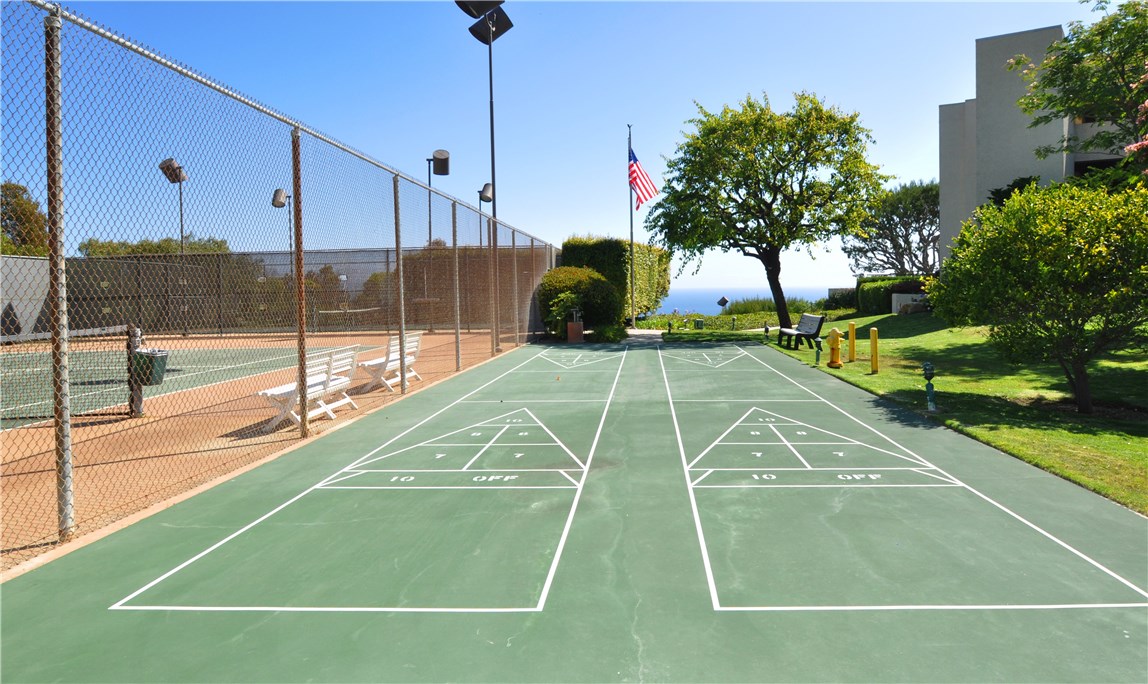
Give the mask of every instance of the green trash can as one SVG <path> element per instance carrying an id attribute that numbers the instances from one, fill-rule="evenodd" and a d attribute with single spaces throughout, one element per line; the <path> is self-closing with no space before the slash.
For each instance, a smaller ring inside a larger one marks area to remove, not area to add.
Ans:
<path id="1" fill-rule="evenodd" d="M 704 325 L 705 323 L 704 319 L 695 319 L 694 324 L 694 328 L 698 330 L 704 329 Z"/>
<path id="2" fill-rule="evenodd" d="M 166 350 L 141 348 L 132 353 L 131 366 L 133 377 L 140 385 L 149 386 L 162 384 L 164 378 L 169 352 Z"/>

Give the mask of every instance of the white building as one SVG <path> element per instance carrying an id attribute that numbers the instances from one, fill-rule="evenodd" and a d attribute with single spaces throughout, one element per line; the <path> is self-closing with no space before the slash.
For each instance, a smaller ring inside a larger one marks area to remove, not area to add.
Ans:
<path id="1" fill-rule="evenodd" d="M 979 39 L 976 43 L 976 97 L 960 103 L 941 105 L 939 109 L 940 259 L 948 257 L 950 244 L 976 208 L 989 200 L 989 191 L 1006 186 L 1018 178 L 1038 176 L 1042 186 L 1078 174 L 1089 166 L 1113 162 L 1119 158 L 1109 155 L 1060 153 L 1039 160 L 1033 151 L 1041 145 L 1055 145 L 1066 136 L 1088 136 L 1091 125 L 1068 118 L 1029 129 L 1032 117 L 1020 110 L 1016 103 L 1026 92 L 1026 84 L 1019 71 L 1009 71 L 1006 63 L 1018 54 L 1026 54 L 1033 63 L 1041 64 L 1050 45 L 1065 36 L 1060 25 Z"/>

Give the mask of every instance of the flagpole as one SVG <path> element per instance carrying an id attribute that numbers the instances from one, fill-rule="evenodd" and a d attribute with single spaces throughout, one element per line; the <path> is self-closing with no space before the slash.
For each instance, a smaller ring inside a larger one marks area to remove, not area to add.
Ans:
<path id="1" fill-rule="evenodd" d="M 636 327 L 635 304 L 635 282 L 634 259 L 634 192 L 633 185 L 629 180 L 629 162 L 632 151 L 632 125 L 627 124 L 628 130 L 628 142 L 627 171 L 629 192 L 630 220 L 630 315 L 631 327 Z"/>

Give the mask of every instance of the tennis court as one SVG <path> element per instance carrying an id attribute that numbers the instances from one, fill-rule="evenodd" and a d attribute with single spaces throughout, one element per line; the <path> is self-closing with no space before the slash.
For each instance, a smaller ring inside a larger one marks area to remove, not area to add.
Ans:
<path id="1" fill-rule="evenodd" d="M 1148 670 L 1148 521 L 1135 513 L 961 436 L 908 415 L 765 346 L 527 346 L 376 412 L 255 469 L 3 585 L 3 681 L 1144 681 Z"/>
<path id="2" fill-rule="evenodd" d="M 210 340 L 219 347 L 198 347 L 176 342 L 176 348 L 167 350 L 166 368 L 162 384 L 143 387 L 145 399 L 230 381 L 294 367 L 298 361 L 298 351 L 291 345 L 268 346 L 256 343 L 244 348 L 242 338 Z M 118 411 L 125 412 L 128 395 L 128 354 L 126 348 L 126 325 L 74 339 L 69 357 L 70 395 L 71 410 L 74 415 L 90 415 Z M 0 350 L 0 372 L 5 390 L 0 398 L 0 429 L 16 428 L 50 419 L 54 409 L 51 342 L 45 341 L 10 346 Z M 330 347 L 314 346 L 309 351 L 322 351 Z M 367 351 L 375 347 L 363 346 L 362 350 Z"/>

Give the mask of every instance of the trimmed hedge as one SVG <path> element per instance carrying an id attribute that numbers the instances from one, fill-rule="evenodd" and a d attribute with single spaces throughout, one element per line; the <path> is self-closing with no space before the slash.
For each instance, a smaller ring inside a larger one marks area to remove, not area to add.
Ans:
<path id="1" fill-rule="evenodd" d="M 859 315 L 876 315 L 892 313 L 892 293 L 921 293 L 925 292 L 923 278 L 916 276 L 872 276 L 857 279 L 857 309 Z"/>
<path id="2" fill-rule="evenodd" d="M 624 316 L 630 312 L 629 292 L 630 288 L 630 241 L 615 238 L 593 237 L 571 237 L 564 242 L 561 252 L 561 262 L 563 266 L 591 268 L 604 276 L 616 289 L 622 299 Z M 670 282 L 670 255 L 668 251 L 648 244 L 634 243 L 635 291 L 635 314 L 642 315 L 657 310 L 669 292 Z"/>
<path id="3" fill-rule="evenodd" d="M 586 328 L 616 325 L 621 322 L 623 313 L 622 299 L 615 287 L 596 271 L 590 268 L 562 266 L 552 269 L 543 275 L 538 290 L 538 304 L 542 312 L 549 312 L 556 298 L 564 292 L 572 292 L 579 297 L 582 309 L 582 319 Z M 551 329 L 552 333 L 564 336 L 564 330 Z"/>

